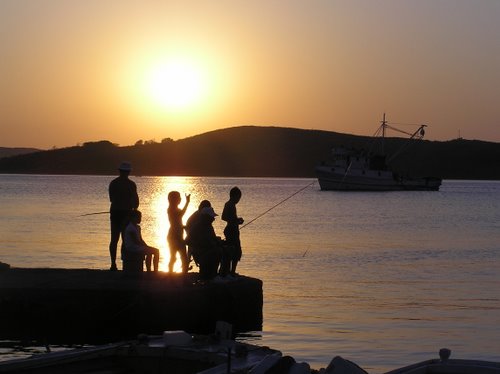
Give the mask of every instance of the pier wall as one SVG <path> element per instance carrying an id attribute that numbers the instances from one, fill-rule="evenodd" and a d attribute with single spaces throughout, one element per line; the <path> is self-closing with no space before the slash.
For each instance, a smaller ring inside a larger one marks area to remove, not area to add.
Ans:
<path id="1" fill-rule="evenodd" d="M 140 333 L 158 334 L 166 330 L 183 330 L 193 333 L 214 333 L 216 321 L 221 320 L 231 323 L 235 332 L 262 331 L 262 312 L 263 300 L 262 281 L 254 278 L 240 277 L 233 281 L 201 284 L 197 282 L 198 274 L 144 273 L 140 276 L 126 276 L 122 271 L 112 272 L 105 270 L 79 269 L 40 269 L 13 268 L 0 271 L 0 339 L 41 339 L 51 343 L 99 343 L 134 338 Z"/>

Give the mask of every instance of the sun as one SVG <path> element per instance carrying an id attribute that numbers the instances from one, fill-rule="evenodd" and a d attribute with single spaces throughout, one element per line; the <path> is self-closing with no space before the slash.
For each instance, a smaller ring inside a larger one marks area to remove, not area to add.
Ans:
<path id="1" fill-rule="evenodd" d="M 200 50 L 192 51 L 186 47 L 172 50 L 164 50 L 146 47 L 130 53 L 130 57 L 122 59 L 123 63 L 114 70 L 112 75 L 117 96 L 120 100 L 120 110 L 130 119 L 162 131 L 166 128 L 180 132 L 214 120 L 227 100 L 227 94 L 232 91 L 229 86 L 235 80 L 229 78 L 232 71 L 224 59 L 210 51 Z"/>
<path id="2" fill-rule="evenodd" d="M 151 68 L 147 80 L 147 85 L 146 89 L 151 101 L 160 107 L 167 110 L 176 111 L 183 110 L 187 108 L 191 108 L 202 100 L 206 87 L 205 80 L 201 69 L 192 62 L 187 60 L 178 59 L 161 62 Z"/>

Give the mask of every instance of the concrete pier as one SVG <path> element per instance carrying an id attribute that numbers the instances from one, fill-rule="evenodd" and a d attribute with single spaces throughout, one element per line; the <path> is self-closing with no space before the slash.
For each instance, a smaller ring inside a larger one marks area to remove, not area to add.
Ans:
<path id="1" fill-rule="evenodd" d="M 128 276 L 121 271 L 113 272 L 106 270 L 38 268 L 11 268 L 0 270 L 0 339 L 30 339 L 43 340 L 49 343 L 87 343 L 92 344 L 134 338 L 140 333 L 158 334 L 166 330 L 183 330 L 193 333 L 213 333 L 216 321 L 221 320 L 231 323 L 235 332 L 262 330 L 262 309 L 263 303 L 262 280 L 241 276 L 235 280 L 220 283 L 212 282 L 204 284 L 197 283 L 198 274 L 143 273 L 138 276 Z"/>

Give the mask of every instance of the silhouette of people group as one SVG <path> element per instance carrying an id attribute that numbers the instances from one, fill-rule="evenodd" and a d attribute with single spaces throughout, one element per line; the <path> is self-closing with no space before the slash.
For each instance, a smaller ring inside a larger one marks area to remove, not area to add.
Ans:
<path id="1" fill-rule="evenodd" d="M 168 231 L 167 238 L 170 254 L 170 260 L 167 266 L 171 274 L 174 270 L 174 265 L 178 256 L 181 262 L 183 275 L 191 269 L 191 258 L 199 269 L 200 282 L 223 279 L 232 279 L 238 276 L 236 269 L 242 255 L 240 236 L 240 226 L 244 221 L 237 213 L 236 206 L 241 199 L 242 193 L 238 187 L 234 187 L 229 191 L 229 200 L 225 203 L 221 217 L 226 223 L 224 230 L 224 239 L 216 235 L 213 223 L 218 215 L 208 200 L 201 201 L 197 209 L 187 220 L 183 226 L 183 219 L 190 202 L 190 194 L 186 194 L 184 206 L 180 208 L 182 200 L 181 195 L 178 191 L 169 191 L 167 213 L 170 226 Z M 117 245 L 121 234 L 122 240 L 122 259 L 124 263 L 124 269 L 126 259 L 139 256 L 141 269 L 144 260 L 148 272 L 158 271 L 160 253 L 159 249 L 148 245 L 142 237 L 140 224 L 143 214 L 138 210 L 139 202 L 136 184 L 128 178 L 131 171 L 131 163 L 123 162 L 118 168 L 120 176 L 112 180 L 109 186 L 111 235 L 109 248 L 111 263 L 110 271 L 117 271 L 116 260 Z"/>

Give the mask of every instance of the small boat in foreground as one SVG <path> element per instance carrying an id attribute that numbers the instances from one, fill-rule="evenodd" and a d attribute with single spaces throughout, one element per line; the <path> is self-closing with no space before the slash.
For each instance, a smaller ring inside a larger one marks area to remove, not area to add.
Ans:
<path id="1" fill-rule="evenodd" d="M 183 331 L 167 331 L 161 336 L 140 335 L 137 340 L 35 355 L 27 358 L 0 362 L 0 373 L 33 374 L 57 374 L 61 373 L 100 374 L 161 374 L 165 373 L 186 374 L 225 374 L 229 373 L 270 374 L 369 374 L 353 362 L 338 356 L 334 357 L 326 368 L 313 369 L 305 362 L 297 363 L 291 356 L 283 356 L 281 352 L 270 348 L 235 341 L 218 336 L 193 336 Z M 384 374 L 500 374 L 500 363 L 476 360 L 449 359 L 451 351 L 445 348 L 440 350 L 440 358 L 425 361 L 390 371 Z"/>
<path id="2" fill-rule="evenodd" d="M 275 373 L 287 373 L 291 370 L 297 374 L 307 374 L 312 371 L 307 363 L 297 363 L 289 356 L 283 356 L 281 352 L 270 348 L 235 341 L 223 336 L 192 335 L 182 331 L 166 331 L 159 336 L 140 335 L 137 340 L 38 354 L 25 358 L 0 362 L 0 373 L 33 374 L 66 374 L 70 373 L 103 374 L 160 374 L 164 373 L 187 374 L 195 373 L 200 374 L 249 373 L 264 374 L 271 368 L 284 367 L 286 371 L 275 371 Z"/>
<path id="3" fill-rule="evenodd" d="M 321 190 L 354 191 L 437 191 L 443 179 L 434 177 L 423 177 L 417 178 L 405 176 L 392 171 L 388 165 L 387 157 L 384 153 L 383 146 L 386 130 L 390 128 L 409 135 L 409 140 L 423 138 L 426 125 L 421 125 L 414 133 L 410 134 L 389 125 L 386 120 L 385 113 L 381 124 L 375 135 L 382 145 L 381 153 L 338 147 L 332 149 L 332 159 L 316 166 L 315 170 Z M 401 150 L 401 149 L 390 158 L 393 159 Z"/>

